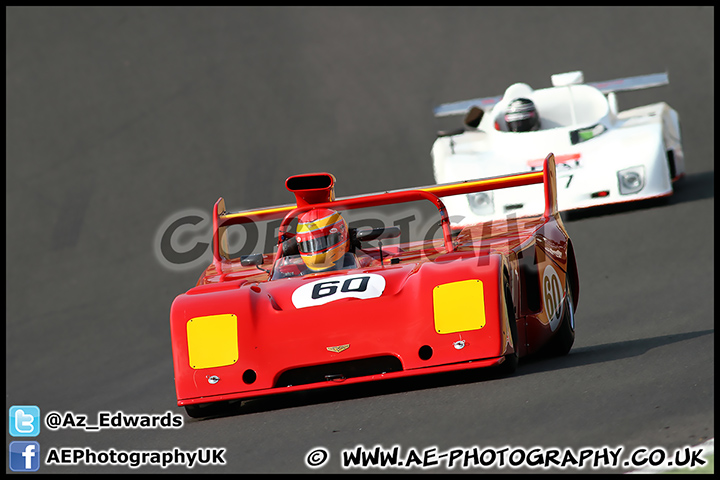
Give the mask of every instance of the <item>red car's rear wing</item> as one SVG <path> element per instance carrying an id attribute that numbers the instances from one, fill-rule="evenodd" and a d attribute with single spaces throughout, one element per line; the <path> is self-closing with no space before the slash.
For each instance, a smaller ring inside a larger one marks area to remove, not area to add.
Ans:
<path id="1" fill-rule="evenodd" d="M 435 204 L 441 214 L 444 240 L 447 252 L 453 251 L 448 214 L 440 198 L 450 196 L 543 183 L 544 187 L 545 207 L 543 215 L 546 220 L 557 215 L 555 158 L 551 152 L 543 161 L 543 170 L 496 177 L 407 189 L 335 199 L 334 190 L 334 177 L 327 173 L 309 174 L 294 176 L 287 179 L 286 187 L 296 195 L 297 205 L 286 205 L 233 213 L 225 211 L 225 203 L 222 197 L 215 203 L 213 211 L 213 261 L 218 272 L 222 271 L 223 252 L 227 252 L 226 228 L 231 225 L 282 218 L 279 237 L 281 239 L 290 221 L 302 212 L 314 208 L 362 208 L 401 203 L 425 199 Z"/>

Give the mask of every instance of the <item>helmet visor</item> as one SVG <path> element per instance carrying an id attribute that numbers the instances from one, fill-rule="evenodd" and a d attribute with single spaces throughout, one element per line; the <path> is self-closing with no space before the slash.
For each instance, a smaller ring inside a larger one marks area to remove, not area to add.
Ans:
<path id="1" fill-rule="evenodd" d="M 535 127 L 536 123 L 535 116 L 521 119 L 509 120 L 506 121 L 509 131 L 514 132 L 524 132 L 531 131 Z"/>
<path id="2" fill-rule="evenodd" d="M 298 239 L 298 246 L 300 253 L 307 254 L 317 254 L 336 246 L 343 241 L 343 235 L 339 232 L 333 232 L 325 236 L 313 237 L 308 237 L 304 239 Z"/>

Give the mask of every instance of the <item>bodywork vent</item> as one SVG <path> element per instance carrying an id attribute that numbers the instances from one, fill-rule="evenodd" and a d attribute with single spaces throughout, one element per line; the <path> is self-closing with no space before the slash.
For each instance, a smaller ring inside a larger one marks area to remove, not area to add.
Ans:
<path id="1" fill-rule="evenodd" d="M 333 381 L 339 381 L 344 379 L 374 375 L 393 372 L 402 371 L 402 364 L 399 359 L 393 356 L 388 355 L 377 357 L 318 365 L 293 369 L 283 372 L 275 383 L 275 387 L 283 387 Z"/>

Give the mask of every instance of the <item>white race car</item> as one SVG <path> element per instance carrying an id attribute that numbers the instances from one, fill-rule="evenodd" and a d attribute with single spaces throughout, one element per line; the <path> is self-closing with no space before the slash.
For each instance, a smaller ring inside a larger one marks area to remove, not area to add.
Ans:
<path id="1" fill-rule="evenodd" d="M 616 92 L 643 89 L 668 84 L 668 75 L 663 73 L 585 84 L 583 72 L 578 71 L 551 75 L 552 87 L 535 90 L 525 83 L 512 84 L 502 96 L 480 98 L 440 105 L 433 110 L 436 117 L 465 114 L 464 127 L 439 133 L 432 150 L 435 181 L 440 184 L 538 170 L 547 152 L 554 152 L 557 165 L 558 208 L 562 211 L 671 195 L 674 182 L 684 175 L 685 169 L 678 113 L 664 102 L 618 112 Z M 446 199 L 447 208 L 458 224 L 491 218 L 536 214 L 543 206 L 534 201 L 538 196 L 537 184 L 501 191 L 476 193 Z"/>

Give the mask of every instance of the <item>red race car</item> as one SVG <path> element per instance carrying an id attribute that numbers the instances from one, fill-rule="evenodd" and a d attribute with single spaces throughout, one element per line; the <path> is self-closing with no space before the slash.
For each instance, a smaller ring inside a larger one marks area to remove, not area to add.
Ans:
<path id="1" fill-rule="evenodd" d="M 288 392 L 456 370 L 493 367 L 509 374 L 515 371 L 520 357 L 542 350 L 558 355 L 568 354 L 574 341 L 574 318 L 579 292 L 579 277 L 572 243 L 557 212 L 555 162 L 553 154 L 546 156 L 542 171 L 335 199 L 335 177 L 326 173 L 291 176 L 285 185 L 295 196 L 296 204 L 232 213 L 226 211 L 221 197 L 215 205 L 213 215 L 213 262 L 203 273 L 195 287 L 173 300 L 170 321 L 177 401 L 192 418 L 216 415 L 220 407 L 234 401 Z M 459 226 L 459 219 L 449 217 L 441 198 L 465 195 L 477 202 L 479 192 L 537 184 L 538 215 Z"/>

